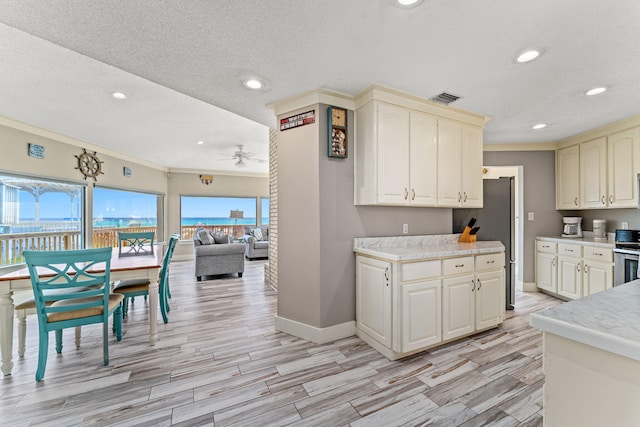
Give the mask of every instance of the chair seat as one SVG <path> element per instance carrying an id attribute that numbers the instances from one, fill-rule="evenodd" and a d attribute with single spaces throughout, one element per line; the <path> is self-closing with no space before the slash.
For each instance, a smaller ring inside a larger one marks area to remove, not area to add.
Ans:
<path id="1" fill-rule="evenodd" d="M 100 315 L 103 313 L 103 305 L 83 309 L 54 313 L 48 313 L 48 322 L 54 322 Z M 52 307 L 65 306 L 79 304 L 103 299 L 102 295 L 93 297 L 83 298 L 78 299 L 57 301 L 52 304 Z M 124 296 L 120 294 L 114 293 L 109 295 L 108 309 L 110 311 L 116 308 L 123 300 Z"/>
<path id="2" fill-rule="evenodd" d="M 150 278 L 136 278 L 134 279 L 127 279 L 116 282 L 114 286 L 114 291 L 118 289 L 123 289 L 129 292 L 133 288 L 140 289 L 144 289 L 145 285 L 148 289 L 150 282 Z"/>
<path id="3" fill-rule="evenodd" d="M 129 294 L 130 293 L 132 294 L 138 292 L 143 292 L 149 290 L 150 281 L 148 279 L 146 282 L 142 283 L 123 284 L 119 284 L 114 287 L 114 292 L 120 292 Z"/>
<path id="4" fill-rule="evenodd" d="M 19 310 L 34 309 L 36 308 L 36 303 L 35 298 L 31 297 L 20 303 L 15 306 L 15 310 Z M 44 293 L 50 297 L 51 296 L 67 294 L 69 293 L 69 289 L 64 289 L 60 290 L 50 290 Z M 101 287 L 101 285 L 97 286 L 91 286 L 76 288 L 80 291 L 84 291 L 92 289 L 97 289 Z M 48 306 L 52 305 L 55 301 L 48 301 L 44 303 Z"/>

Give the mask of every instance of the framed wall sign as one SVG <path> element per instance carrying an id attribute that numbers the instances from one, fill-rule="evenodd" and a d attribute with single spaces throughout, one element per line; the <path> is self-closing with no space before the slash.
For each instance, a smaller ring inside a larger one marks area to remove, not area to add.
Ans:
<path id="1" fill-rule="evenodd" d="M 347 109 L 336 107 L 328 107 L 328 157 L 344 158 L 348 158 L 347 118 Z"/>
<path id="2" fill-rule="evenodd" d="M 44 146 L 36 144 L 30 143 L 28 143 L 28 155 L 35 158 L 42 159 L 44 158 L 45 149 Z"/>

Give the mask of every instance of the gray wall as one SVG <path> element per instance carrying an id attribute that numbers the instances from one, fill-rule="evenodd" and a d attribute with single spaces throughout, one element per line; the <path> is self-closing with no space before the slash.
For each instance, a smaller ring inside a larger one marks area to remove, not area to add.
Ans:
<path id="1" fill-rule="evenodd" d="M 605 210 L 592 210 L 570 211 L 559 211 L 564 216 L 579 216 L 583 218 L 582 225 L 584 230 L 592 231 L 594 227 L 592 223 L 594 219 L 603 219 L 607 220 L 607 233 L 614 233 L 616 229 L 623 227 L 622 226 L 621 222 L 629 222 L 629 229 L 640 229 L 640 210 L 636 209 L 607 209 Z"/>
<path id="2" fill-rule="evenodd" d="M 355 257 L 353 251 L 353 237 L 362 237 L 402 235 L 402 223 L 409 224 L 409 235 L 451 233 L 452 209 L 363 206 L 353 206 L 353 166 L 354 114 L 350 111 L 348 117 L 349 154 L 347 159 L 329 158 L 327 154 L 327 104 L 300 109 L 300 112 L 316 108 L 316 124 L 282 132 L 278 135 L 278 178 L 279 182 L 278 207 L 279 222 L 278 287 L 278 316 L 320 328 L 355 320 Z M 294 153 L 303 155 L 302 159 L 294 157 Z M 317 201 L 312 198 L 317 194 Z"/>
<path id="3" fill-rule="evenodd" d="M 535 237 L 540 236 L 552 236 L 561 234 L 563 214 L 555 209 L 555 151 L 512 151 L 506 152 L 484 151 L 484 166 L 523 166 L 523 195 L 524 199 L 522 216 L 524 233 L 523 240 L 523 270 L 522 280 L 526 283 L 535 282 Z M 528 212 L 534 212 L 535 221 L 528 221 L 527 216 Z"/>

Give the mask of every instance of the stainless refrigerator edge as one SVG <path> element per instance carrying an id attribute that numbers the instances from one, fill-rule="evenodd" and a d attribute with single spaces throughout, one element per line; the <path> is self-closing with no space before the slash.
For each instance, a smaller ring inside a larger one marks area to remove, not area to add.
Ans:
<path id="1" fill-rule="evenodd" d="M 505 247 L 506 310 L 513 310 L 515 301 L 515 246 L 514 242 L 515 234 L 515 214 L 514 177 L 502 177 L 498 179 L 483 179 L 483 208 L 465 209 L 453 209 L 453 220 L 452 229 L 454 233 L 460 233 L 473 217 L 477 219 L 475 226 L 480 227 L 477 236 L 477 240 L 489 241 L 501 241 Z"/>

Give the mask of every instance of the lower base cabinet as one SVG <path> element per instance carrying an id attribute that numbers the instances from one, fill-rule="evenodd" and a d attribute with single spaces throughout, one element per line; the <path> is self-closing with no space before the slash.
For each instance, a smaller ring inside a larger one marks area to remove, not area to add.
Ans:
<path id="1" fill-rule="evenodd" d="M 471 334 L 498 326 L 504 319 L 505 296 L 504 253 L 491 254 L 455 258 L 420 260 L 409 262 L 398 262 L 376 259 L 360 255 L 356 256 L 356 307 L 357 335 L 391 360 L 401 358 Z"/>

